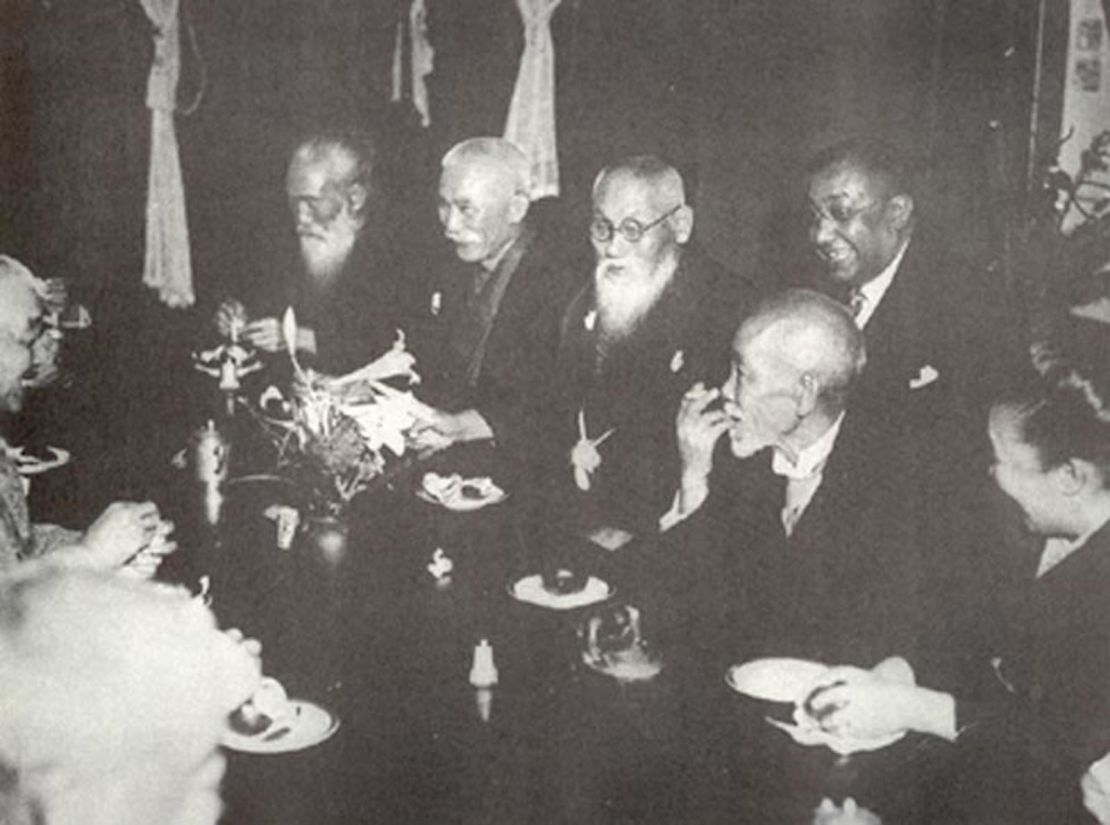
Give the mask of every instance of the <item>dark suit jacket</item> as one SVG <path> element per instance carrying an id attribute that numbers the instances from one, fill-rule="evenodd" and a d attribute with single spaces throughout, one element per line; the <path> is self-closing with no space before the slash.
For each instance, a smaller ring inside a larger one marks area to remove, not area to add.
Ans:
<path id="1" fill-rule="evenodd" d="M 1086 822 L 1081 813 L 1079 779 L 1090 763 L 1110 752 L 1110 525 L 1104 525 L 1086 544 L 1038 579 L 1030 582 L 1025 597 L 1005 624 L 1008 632 L 993 651 L 999 658 L 997 670 L 984 660 L 981 686 L 958 695 L 958 725 L 966 729 L 959 741 L 967 772 L 979 778 L 970 788 L 980 798 L 979 805 L 998 819 L 977 812 L 972 821 L 1025 822 Z"/>
<path id="2" fill-rule="evenodd" d="M 586 329 L 584 319 L 595 307 L 592 281 L 583 287 L 572 301 L 563 318 L 557 362 L 556 390 L 546 408 L 544 439 L 549 451 L 544 472 L 553 492 L 562 502 L 559 513 L 573 512 L 572 520 L 587 530 L 603 524 L 633 531 L 654 530 L 660 514 L 667 509 L 678 467 L 674 435 L 674 418 L 681 395 L 698 380 L 717 387 L 727 375 L 731 340 L 741 316 L 754 300 L 755 287 L 749 280 L 731 273 L 693 247 L 684 252 L 672 283 L 630 339 L 612 353 L 600 371 L 595 368 L 597 332 Z M 588 435 L 595 438 L 611 428 L 615 431 L 598 449 L 603 464 L 592 476 L 589 492 L 579 491 L 574 482 L 570 454 L 578 438 L 578 411 L 583 409 Z"/>
<path id="3" fill-rule="evenodd" d="M 486 343 L 482 366 L 475 382 L 467 382 L 466 367 L 455 355 L 449 343 L 452 325 L 456 322 L 472 278 L 465 265 L 457 261 L 432 276 L 425 289 L 417 293 L 416 306 L 412 308 L 413 350 L 425 382 L 421 398 L 452 411 L 476 407 L 490 426 L 498 443 L 514 454 L 527 449 L 533 437 L 535 399 L 553 375 L 560 314 L 569 297 L 568 270 L 559 257 L 533 229 L 527 228 L 517 242 L 525 247 L 501 300 Z"/>
<path id="4" fill-rule="evenodd" d="M 972 434 L 984 447 L 986 413 L 997 394 L 1021 376 L 1027 359 L 1023 356 L 1020 320 L 998 274 L 977 270 L 944 249 L 937 240 L 920 231 L 911 238 L 904 257 L 885 295 L 865 328 L 868 363 L 852 401 L 855 412 L 902 420 L 917 432 L 943 435 L 945 441 L 962 441 Z M 935 380 L 924 382 L 935 372 Z"/>
<path id="5" fill-rule="evenodd" d="M 914 467 L 918 460 L 916 446 L 891 429 L 848 411 L 823 475 L 822 483 L 788 538 L 781 522 L 786 482 L 772 473 L 770 450 L 741 461 L 732 456 L 726 438 L 718 445 L 708 498 L 699 511 L 663 535 L 659 549 L 672 567 L 669 586 L 703 639 L 714 625 L 721 630 L 714 641 L 723 664 L 764 656 L 791 656 L 870 667 L 888 656 L 901 655 L 917 663 L 929 593 L 925 579 L 931 525 L 936 523 L 929 501 L 920 494 Z"/>

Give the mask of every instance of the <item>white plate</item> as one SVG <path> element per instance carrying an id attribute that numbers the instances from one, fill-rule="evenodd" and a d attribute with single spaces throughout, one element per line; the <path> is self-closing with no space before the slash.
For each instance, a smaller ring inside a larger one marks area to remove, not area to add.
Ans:
<path id="1" fill-rule="evenodd" d="M 725 678 L 730 687 L 738 692 L 756 699 L 794 704 L 806 700 L 806 690 L 829 668 L 823 664 L 806 660 L 790 658 L 763 658 L 730 667 Z"/>
<path id="2" fill-rule="evenodd" d="M 51 454 L 51 458 L 45 459 L 23 455 L 22 448 L 17 448 L 14 452 L 13 459 L 20 474 L 25 475 L 36 475 L 65 465 L 72 459 L 69 452 L 63 449 L 51 446 L 46 448 Z"/>
<path id="3" fill-rule="evenodd" d="M 415 493 L 417 497 L 426 502 L 443 507 L 454 512 L 471 512 L 502 502 L 508 497 L 507 493 L 499 488 L 495 488 L 495 492 L 489 496 L 481 498 L 472 498 L 466 497 L 459 493 L 454 494 L 444 499 L 434 496 L 422 488 L 418 488 Z"/>
<path id="4" fill-rule="evenodd" d="M 221 744 L 226 748 L 240 752 L 261 754 L 284 753 L 302 750 L 323 742 L 330 738 L 339 727 L 339 720 L 323 708 L 311 702 L 302 700 L 290 700 L 291 715 L 284 720 L 273 724 L 257 734 L 247 735 L 228 729 L 222 737 Z"/>
<path id="5" fill-rule="evenodd" d="M 521 579 L 509 587 L 509 594 L 519 601 L 554 610 L 570 610 L 599 603 L 611 597 L 615 591 L 610 585 L 598 578 L 590 576 L 581 590 L 567 594 L 552 593 L 544 588 L 542 574 L 532 574 Z"/>

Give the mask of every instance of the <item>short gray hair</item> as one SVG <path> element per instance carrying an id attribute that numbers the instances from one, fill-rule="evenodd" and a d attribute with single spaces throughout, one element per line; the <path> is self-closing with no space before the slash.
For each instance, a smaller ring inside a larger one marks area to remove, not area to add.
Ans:
<path id="1" fill-rule="evenodd" d="M 738 331 L 750 339 L 774 327 L 788 343 L 779 355 L 800 373 L 808 373 L 819 381 L 821 402 L 829 409 L 843 409 L 851 387 L 861 373 L 867 361 L 863 336 L 846 307 L 823 294 L 807 289 L 791 289 L 772 295 L 761 302 L 752 315 L 742 322 Z"/>
<path id="2" fill-rule="evenodd" d="M 378 151 L 374 138 L 369 132 L 355 129 L 322 129 L 305 135 L 299 140 L 292 154 L 293 158 L 300 157 L 311 159 L 326 158 L 333 154 L 344 154 L 351 163 L 351 172 L 347 184 L 359 183 L 369 191 L 376 188 L 374 185 Z"/>
<path id="3" fill-rule="evenodd" d="M 444 156 L 441 163 L 443 169 L 454 167 L 470 161 L 486 161 L 502 169 L 510 176 L 515 193 L 524 195 L 531 199 L 533 186 L 531 164 L 528 157 L 520 147 L 505 138 L 485 136 L 466 139 L 452 147 Z"/>
<path id="4" fill-rule="evenodd" d="M 626 158 L 604 167 L 595 178 L 592 189 L 592 194 L 595 199 L 602 183 L 611 177 L 622 175 L 643 183 L 656 197 L 670 205 L 686 204 L 686 197 L 683 179 L 675 167 L 655 155 L 638 155 Z"/>

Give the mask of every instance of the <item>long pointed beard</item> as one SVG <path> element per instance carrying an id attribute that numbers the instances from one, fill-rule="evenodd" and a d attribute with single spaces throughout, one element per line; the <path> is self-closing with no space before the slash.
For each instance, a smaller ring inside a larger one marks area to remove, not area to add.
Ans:
<path id="1" fill-rule="evenodd" d="M 600 272 L 595 278 L 595 293 L 599 336 L 605 341 L 616 342 L 625 340 L 637 330 L 644 319 L 655 306 L 671 281 L 671 276 L 661 277 L 657 275 L 648 281 L 632 281 L 621 277 L 611 278 Z"/>
<path id="2" fill-rule="evenodd" d="M 345 216 L 341 216 L 325 227 L 314 227 L 310 233 L 302 233 L 299 238 L 301 257 L 307 274 L 314 279 L 329 279 L 340 273 L 345 265 L 356 240 L 358 232 L 358 224 Z"/>

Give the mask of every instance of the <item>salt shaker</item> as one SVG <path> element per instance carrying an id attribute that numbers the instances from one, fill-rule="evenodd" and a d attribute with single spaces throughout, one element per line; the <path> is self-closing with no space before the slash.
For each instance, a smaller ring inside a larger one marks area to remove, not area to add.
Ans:
<path id="1" fill-rule="evenodd" d="M 469 683 L 476 688 L 490 688 L 498 683 L 498 672 L 494 663 L 492 647 L 487 639 L 481 639 L 479 644 L 475 646 L 472 666 L 469 676 Z"/>

